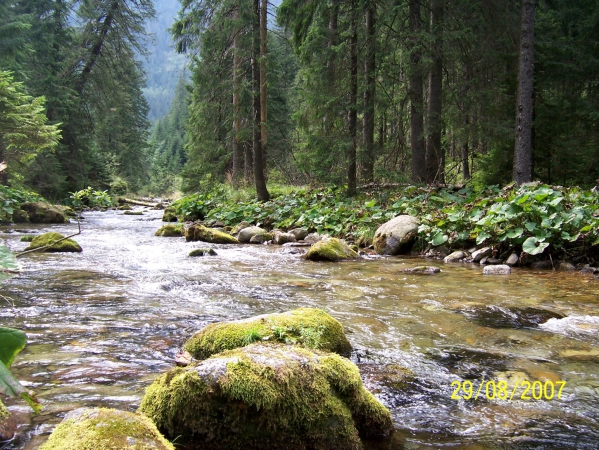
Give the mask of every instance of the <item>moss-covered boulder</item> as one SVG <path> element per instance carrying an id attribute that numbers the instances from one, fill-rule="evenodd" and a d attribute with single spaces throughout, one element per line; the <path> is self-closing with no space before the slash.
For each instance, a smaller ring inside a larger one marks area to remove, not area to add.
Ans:
<path id="1" fill-rule="evenodd" d="M 122 211 L 131 211 L 133 208 L 128 204 L 123 204 L 119 206 L 118 205 L 117 210 Z"/>
<path id="2" fill-rule="evenodd" d="M 17 427 L 17 423 L 15 418 L 10 413 L 0 399 L 0 441 L 7 441 L 12 440 L 15 435 Z"/>
<path id="3" fill-rule="evenodd" d="M 62 422 L 54 429 L 47 442 L 40 446 L 38 450 L 175 450 L 174 446 L 161 435 L 154 424 L 145 416 L 129 412 L 103 408 L 94 409 L 88 408 L 80 408 L 67 414 Z"/>
<path id="4" fill-rule="evenodd" d="M 61 208 L 42 202 L 27 202 L 22 204 L 21 205 L 21 209 L 27 212 L 30 222 L 35 223 L 68 223 L 69 220 L 65 213 Z"/>
<path id="5" fill-rule="evenodd" d="M 363 386 L 358 369 L 354 364 L 339 355 L 279 344 L 255 344 L 244 348 L 223 352 L 195 365 L 173 369 L 155 381 L 147 390 L 140 407 L 140 412 L 150 417 L 167 438 L 176 439 L 189 449 L 340 449 L 347 450 L 363 448 L 360 437 L 381 437 L 390 433 L 393 427 L 389 411 Z"/>
<path id="6" fill-rule="evenodd" d="M 20 238 L 21 243 L 22 242 L 32 242 L 35 236 L 33 235 L 25 235 Z"/>
<path id="7" fill-rule="evenodd" d="M 123 215 L 127 215 L 138 216 L 144 215 L 144 213 L 143 211 L 139 211 L 125 210 L 123 213 Z"/>
<path id="8" fill-rule="evenodd" d="M 178 220 L 175 209 L 172 207 L 167 207 L 164 211 L 162 219 L 163 222 L 177 222 Z"/>
<path id="9" fill-rule="evenodd" d="M 170 237 L 181 237 L 185 235 L 185 229 L 183 224 L 175 225 L 169 225 L 162 226 L 157 232 L 156 230 L 155 236 Z"/>
<path id="10" fill-rule="evenodd" d="M 29 246 L 26 250 L 31 250 L 47 246 L 49 246 L 42 251 L 47 252 L 82 252 L 82 249 L 77 242 L 71 239 L 66 239 L 55 244 L 52 244 L 64 238 L 62 234 L 54 232 L 49 232 L 34 237 Z"/>
<path id="11" fill-rule="evenodd" d="M 417 218 L 409 215 L 401 215 L 394 218 L 382 225 L 376 230 L 373 241 L 374 249 L 378 254 L 389 255 L 394 255 L 408 253 L 411 249 L 415 241 L 418 232 L 419 222 Z"/>
<path id="12" fill-rule="evenodd" d="M 262 315 L 240 320 L 210 324 L 190 338 L 184 345 L 184 349 L 197 359 L 204 359 L 226 350 L 242 347 L 259 340 L 275 341 L 333 352 L 348 356 L 352 348 L 344 333 L 341 323 L 322 310 L 310 308 L 299 308 L 285 313 Z"/>
<path id="13" fill-rule="evenodd" d="M 305 259 L 315 261 L 336 261 L 355 258 L 359 255 L 342 240 L 335 238 L 329 238 L 320 241 L 311 246 L 305 256 Z"/>
<path id="14" fill-rule="evenodd" d="M 29 223 L 30 221 L 29 214 L 25 211 L 21 209 L 15 209 L 12 216 L 12 221 L 15 223 Z"/>
<path id="15" fill-rule="evenodd" d="M 201 225 L 193 225 L 186 230 L 186 241 L 199 241 L 217 244 L 228 244 L 239 243 L 237 239 L 225 232 L 210 228 L 205 227 Z"/>

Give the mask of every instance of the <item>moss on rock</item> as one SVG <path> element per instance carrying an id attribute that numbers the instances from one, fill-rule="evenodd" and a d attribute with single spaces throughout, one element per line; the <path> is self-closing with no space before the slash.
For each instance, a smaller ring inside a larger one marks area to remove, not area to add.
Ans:
<path id="1" fill-rule="evenodd" d="M 310 308 L 300 308 L 279 314 L 271 314 L 252 317 L 247 319 L 210 324 L 190 338 L 183 346 L 195 359 L 204 359 L 223 351 L 245 346 L 259 340 L 265 340 L 298 345 L 347 355 L 351 352 L 351 346 L 345 335 L 341 323 L 322 310 Z"/>
<path id="2" fill-rule="evenodd" d="M 20 238 L 21 243 L 22 242 L 32 242 L 35 236 L 33 235 L 25 235 Z"/>
<path id="3" fill-rule="evenodd" d="M 199 241 L 218 244 L 228 244 L 239 243 L 236 238 L 222 231 L 205 227 L 201 225 L 193 225 L 186 230 L 186 241 Z"/>
<path id="4" fill-rule="evenodd" d="M 335 238 L 330 238 L 318 242 L 311 246 L 305 256 L 305 259 L 315 261 L 336 261 L 355 258 L 359 255 L 342 240 Z"/>
<path id="5" fill-rule="evenodd" d="M 62 234 L 54 232 L 50 232 L 37 236 L 35 236 L 26 250 L 31 250 L 47 246 L 50 246 L 42 251 L 47 252 L 82 252 L 82 249 L 77 242 L 71 239 L 66 239 L 53 245 L 50 245 L 57 241 L 64 238 Z"/>
<path id="6" fill-rule="evenodd" d="M 68 413 L 63 421 L 58 425 L 50 436 L 47 442 L 40 446 L 38 450 L 168 450 L 174 450 L 174 446 L 159 433 L 155 426 L 147 417 L 129 412 L 103 408 L 95 409 L 82 408 Z"/>
<path id="7" fill-rule="evenodd" d="M 2 420 L 7 419 L 10 415 L 9 411 L 3 403 L 1 399 L 0 400 L 0 420 Z"/>
<path id="8" fill-rule="evenodd" d="M 32 223 L 68 223 L 69 220 L 64 212 L 61 208 L 42 202 L 26 202 L 21 205 L 21 209 L 28 213 L 29 219 Z"/>
<path id="9" fill-rule="evenodd" d="M 144 212 L 142 211 L 135 211 L 127 210 L 123 212 L 123 215 L 128 215 L 139 216 L 144 215 Z"/>
<path id="10" fill-rule="evenodd" d="M 155 234 L 155 236 L 170 237 L 180 237 L 185 235 L 185 229 L 183 224 L 175 225 L 169 225 L 162 226 Z"/>
<path id="11" fill-rule="evenodd" d="M 191 251 L 188 256 L 193 257 L 199 257 L 207 255 L 212 256 L 216 256 L 217 254 L 212 248 L 208 249 L 199 248 L 201 249 L 196 249 Z"/>
<path id="12" fill-rule="evenodd" d="M 15 223 L 29 223 L 30 221 L 29 214 L 25 211 L 21 209 L 15 209 L 12 216 L 12 221 Z"/>
<path id="13" fill-rule="evenodd" d="M 378 437 L 388 435 L 393 429 L 389 411 L 364 388 L 357 366 L 339 355 L 277 344 L 260 344 L 221 353 L 196 365 L 173 369 L 155 381 L 147 390 L 140 407 L 140 412 L 150 417 L 161 431 L 169 438 L 181 437 L 179 442 L 191 449 L 362 449 L 361 437 Z"/>
<path id="14" fill-rule="evenodd" d="M 172 207 L 167 207 L 164 211 L 162 219 L 163 222 L 177 222 L 178 220 L 175 209 Z"/>

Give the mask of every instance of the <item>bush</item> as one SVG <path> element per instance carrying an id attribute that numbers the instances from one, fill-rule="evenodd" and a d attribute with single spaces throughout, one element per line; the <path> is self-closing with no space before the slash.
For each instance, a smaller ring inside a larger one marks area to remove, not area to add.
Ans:
<path id="1" fill-rule="evenodd" d="M 85 207 L 95 208 L 94 207 L 106 208 L 114 206 L 116 203 L 114 199 L 110 196 L 106 190 L 104 191 L 93 190 L 92 186 L 88 188 L 72 193 L 70 197 L 70 202 L 73 207 L 79 209 Z"/>

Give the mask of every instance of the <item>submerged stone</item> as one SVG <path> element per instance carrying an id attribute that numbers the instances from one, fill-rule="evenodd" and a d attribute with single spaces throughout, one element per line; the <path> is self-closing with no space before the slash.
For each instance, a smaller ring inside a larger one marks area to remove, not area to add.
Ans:
<path id="1" fill-rule="evenodd" d="M 208 249 L 199 248 L 201 249 L 196 249 L 191 251 L 188 256 L 193 257 L 201 257 L 207 255 L 214 256 L 218 255 L 217 254 L 212 248 Z"/>
<path id="2" fill-rule="evenodd" d="M 69 221 L 65 213 L 61 208 L 42 202 L 26 202 L 21 205 L 21 210 L 24 210 L 28 215 L 30 222 L 35 223 L 68 223 Z"/>
<path id="3" fill-rule="evenodd" d="M 484 267 L 483 272 L 483 274 L 488 275 L 504 275 L 511 274 L 511 267 L 507 265 L 499 264 L 501 265 L 492 265 Z"/>
<path id="4" fill-rule="evenodd" d="M 484 307 L 468 308 L 460 312 L 483 326 L 493 328 L 512 328 L 516 329 L 529 328 L 536 328 L 540 324 L 547 322 L 550 319 L 560 319 L 565 317 L 561 314 L 547 309 L 530 307 L 521 308 L 517 307 L 503 307 L 493 305 Z"/>
<path id="5" fill-rule="evenodd" d="M 125 211 L 124 210 L 123 215 L 130 215 L 139 216 L 144 215 L 143 211 Z"/>
<path id="6" fill-rule="evenodd" d="M 337 261 L 347 259 L 357 258 L 357 253 L 352 249 L 342 240 L 335 238 L 329 238 L 315 243 L 308 251 L 305 256 L 305 259 L 315 261 Z"/>
<path id="7" fill-rule="evenodd" d="M 176 438 L 189 449 L 336 449 L 350 450 L 363 448 L 361 438 L 388 436 L 393 429 L 390 412 L 363 386 L 357 366 L 339 355 L 277 344 L 256 344 L 244 348 L 223 352 L 195 365 L 173 369 L 158 379 L 147 389 L 139 410 L 152 419 L 159 429 L 172 439 Z"/>
<path id="8" fill-rule="evenodd" d="M 214 323 L 207 326 L 192 337 L 184 344 L 184 349 L 197 359 L 204 359 L 226 350 L 242 347 L 257 341 L 266 340 L 299 345 L 333 352 L 348 356 L 352 348 L 344 333 L 343 326 L 338 321 L 322 310 L 310 308 L 299 308 L 285 313 L 262 315 L 234 321 Z"/>
<path id="9" fill-rule="evenodd" d="M 440 268 L 433 266 L 418 266 L 414 267 L 408 268 L 402 270 L 403 273 L 416 274 L 429 275 L 433 275 L 440 272 Z"/>
<path id="10" fill-rule="evenodd" d="M 185 235 L 185 229 L 183 224 L 175 225 L 169 225 L 162 226 L 155 234 L 155 236 L 170 237 L 180 237 Z"/>
<path id="11" fill-rule="evenodd" d="M 32 242 L 35 236 L 33 235 L 25 235 L 20 238 L 21 243 L 22 242 Z"/>
<path id="12" fill-rule="evenodd" d="M 229 234 L 215 229 L 205 227 L 201 225 L 193 225 L 187 229 L 185 235 L 187 241 L 199 241 L 218 244 L 227 244 L 240 243 L 237 239 Z"/>
<path id="13" fill-rule="evenodd" d="M 30 244 L 25 250 L 31 250 L 43 247 L 49 246 L 42 251 L 45 252 L 82 252 L 82 249 L 77 242 L 71 239 L 66 239 L 53 245 L 53 243 L 65 237 L 62 234 L 54 232 L 50 232 L 34 237 Z"/>
<path id="14" fill-rule="evenodd" d="M 175 450 L 174 446 L 161 435 L 154 424 L 145 416 L 129 412 L 103 408 L 80 408 L 68 413 L 63 420 L 54 430 L 47 441 L 39 447 L 39 450 L 93 450 L 97 449 L 142 450 Z"/>
<path id="15" fill-rule="evenodd" d="M 406 215 L 401 215 L 394 218 L 382 225 L 376 230 L 373 241 L 375 251 L 379 254 L 392 255 L 407 253 L 411 250 L 417 236 L 419 223 L 418 219 L 412 216 Z"/>

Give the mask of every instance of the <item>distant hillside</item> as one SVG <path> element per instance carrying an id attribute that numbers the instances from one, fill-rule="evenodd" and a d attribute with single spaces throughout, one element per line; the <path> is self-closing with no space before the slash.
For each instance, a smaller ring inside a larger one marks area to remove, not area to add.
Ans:
<path id="1" fill-rule="evenodd" d="M 171 106 L 178 80 L 184 72 L 186 65 L 186 60 L 185 56 L 177 54 L 172 47 L 172 39 L 167 29 L 172 25 L 181 5 L 178 0 L 155 0 L 154 4 L 157 14 L 157 19 L 147 24 L 147 30 L 154 36 L 154 40 L 148 44 L 149 57 L 143 62 L 147 76 L 147 84 L 144 93 L 150 107 L 148 118 L 152 123 L 167 114 Z"/>

